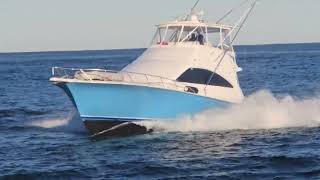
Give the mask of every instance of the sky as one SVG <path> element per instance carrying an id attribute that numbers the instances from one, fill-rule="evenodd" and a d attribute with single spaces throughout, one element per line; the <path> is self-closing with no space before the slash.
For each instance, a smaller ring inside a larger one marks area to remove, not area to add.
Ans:
<path id="1" fill-rule="evenodd" d="M 196 0 L 74 0 L 0 0 L 0 52 L 56 51 L 67 50 L 85 50 L 108 49 L 143 48 L 148 46 L 154 33 L 156 24 L 173 20 L 186 14 Z M 236 41 L 237 44 L 264 44 L 289 43 L 320 42 L 320 0 L 261 0 L 249 18 Z M 205 19 L 214 22 L 231 8 L 244 0 L 201 0 L 197 8 L 204 11 Z M 225 22 L 230 23 L 242 14 L 240 12 L 236 12 Z"/>

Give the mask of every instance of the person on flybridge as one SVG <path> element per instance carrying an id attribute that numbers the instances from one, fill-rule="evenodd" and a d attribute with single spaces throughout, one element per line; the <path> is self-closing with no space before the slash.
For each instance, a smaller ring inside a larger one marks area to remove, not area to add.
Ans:
<path id="1" fill-rule="evenodd" d="M 193 42 L 196 41 L 197 38 L 195 33 L 192 33 L 190 39 L 188 40 Z"/>
<path id="2" fill-rule="evenodd" d="M 198 41 L 200 45 L 204 45 L 204 36 L 200 33 L 197 38 Z"/>
<path id="3" fill-rule="evenodd" d="M 189 37 L 189 41 L 196 42 L 194 41 L 198 41 L 200 45 L 204 45 L 204 37 L 200 32 L 197 36 L 195 33 L 192 33 L 190 39 Z"/>

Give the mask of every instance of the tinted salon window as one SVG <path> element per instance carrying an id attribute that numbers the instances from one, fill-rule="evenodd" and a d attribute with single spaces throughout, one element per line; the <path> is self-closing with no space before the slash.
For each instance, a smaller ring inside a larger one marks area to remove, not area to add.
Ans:
<path id="1" fill-rule="evenodd" d="M 182 82 L 186 82 L 200 84 L 206 84 L 213 72 L 205 69 L 194 68 L 190 68 L 181 75 L 177 80 L 178 81 Z M 233 88 L 233 87 L 229 82 L 219 75 L 220 74 L 215 73 L 212 78 L 209 84 L 210 85 L 226 87 Z"/>

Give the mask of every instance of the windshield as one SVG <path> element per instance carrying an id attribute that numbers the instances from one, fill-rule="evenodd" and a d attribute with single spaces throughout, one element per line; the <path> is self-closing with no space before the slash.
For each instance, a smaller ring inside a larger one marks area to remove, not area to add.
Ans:
<path id="1" fill-rule="evenodd" d="M 228 39 L 225 39 L 228 33 L 228 31 L 217 28 L 209 28 L 205 26 L 169 26 L 165 27 L 158 27 L 153 39 L 152 44 L 163 45 L 168 45 L 180 43 L 184 44 L 192 42 L 194 44 L 200 45 L 221 46 L 223 49 L 223 46 L 229 42 Z"/>

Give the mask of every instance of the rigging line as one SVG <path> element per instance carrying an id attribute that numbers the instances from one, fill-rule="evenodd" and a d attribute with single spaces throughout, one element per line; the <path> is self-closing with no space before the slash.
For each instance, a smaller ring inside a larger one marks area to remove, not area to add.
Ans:
<path id="1" fill-rule="evenodd" d="M 230 44 L 232 44 L 236 38 L 244 24 L 248 18 L 252 11 L 255 6 L 259 0 L 255 0 L 252 4 L 244 19 L 240 25 L 239 28 L 234 37 L 231 41 Z M 220 60 L 207 82 L 205 88 L 205 92 L 206 90 L 206 89 L 208 85 L 212 79 L 214 75 L 216 72 L 216 71 L 220 65 L 228 50 L 230 50 L 230 47 L 232 46 L 230 46 L 222 52 L 216 59 L 219 59 L 220 58 Z M 221 58 L 219 57 L 222 55 L 224 55 Z"/>
<path id="2" fill-rule="evenodd" d="M 243 25 L 249 16 L 254 7 L 259 0 L 255 0 L 254 3 L 251 4 L 250 8 L 248 8 L 246 12 L 241 17 L 237 22 L 234 27 L 233 27 L 231 31 L 229 31 L 227 35 L 225 37 L 223 41 L 219 43 L 220 44 L 216 47 L 222 46 L 225 41 L 226 41 L 228 37 L 231 37 L 232 33 L 237 29 L 236 35 L 234 37 L 232 42 L 234 41 Z M 231 38 L 230 39 L 231 41 Z"/>
<path id="3" fill-rule="evenodd" d="M 217 49 L 220 45 L 222 47 L 225 42 L 229 37 L 230 41 L 232 39 L 230 38 L 233 32 L 238 28 L 239 28 L 241 23 L 243 23 L 243 19 L 244 20 L 246 15 L 248 14 L 249 10 L 249 8 L 243 16 L 241 16 L 241 17 L 235 24 L 233 28 L 229 31 L 228 32 L 227 36 L 226 34 L 225 36 L 223 40 L 224 41 L 222 41 L 217 45 Z"/>
<path id="4" fill-rule="evenodd" d="M 238 5 L 234 7 L 230 10 L 217 21 L 216 20 L 216 24 L 218 24 L 228 16 L 235 10 L 239 8 L 251 0 L 246 0 L 244 1 Z"/>
<path id="5" fill-rule="evenodd" d="M 225 50 L 217 57 L 217 59 L 221 58 L 220 59 L 217 65 L 212 73 L 209 78 L 207 82 L 206 81 L 205 91 L 208 85 L 212 79 L 214 75 L 215 73 L 216 75 L 216 72 L 222 61 L 226 54 L 229 49 L 229 48 Z M 222 58 L 221 56 L 222 54 Z"/>

